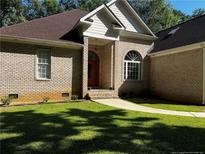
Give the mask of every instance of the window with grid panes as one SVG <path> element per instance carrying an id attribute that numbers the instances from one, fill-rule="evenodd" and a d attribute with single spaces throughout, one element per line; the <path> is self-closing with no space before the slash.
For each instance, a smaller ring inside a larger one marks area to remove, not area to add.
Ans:
<path id="1" fill-rule="evenodd" d="M 48 49 L 38 49 L 37 54 L 37 78 L 40 79 L 51 79 L 51 51 Z"/>
<path id="2" fill-rule="evenodd" d="M 134 51 L 130 51 L 130 53 L 129 51 L 125 57 L 124 62 L 124 79 L 127 80 L 141 80 L 141 61 L 142 63 L 141 57 L 138 52 Z"/>

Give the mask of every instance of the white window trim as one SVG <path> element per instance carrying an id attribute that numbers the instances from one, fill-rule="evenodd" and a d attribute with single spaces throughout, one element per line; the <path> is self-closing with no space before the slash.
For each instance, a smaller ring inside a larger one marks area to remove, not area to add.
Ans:
<path id="1" fill-rule="evenodd" d="M 140 61 L 134 61 L 124 60 L 123 64 L 124 63 L 123 71 L 125 71 L 124 74 L 124 81 L 142 81 L 142 70 L 141 72 L 142 68 L 141 70 L 142 64 L 142 62 Z M 127 79 L 128 77 L 128 63 L 135 63 L 136 64 L 137 62 L 139 70 L 138 71 L 138 79 Z"/>
<path id="2" fill-rule="evenodd" d="M 51 54 L 51 49 L 45 48 L 38 48 L 36 52 L 35 59 L 35 80 L 40 81 L 50 81 L 51 79 L 51 71 L 50 74 L 50 78 L 40 78 L 38 75 L 38 63 L 39 65 L 38 60 L 38 54 L 40 50 L 47 50 L 48 51 L 49 50 Z M 51 58 L 52 60 L 51 56 L 52 57 L 50 54 L 50 66 L 51 64 Z"/>

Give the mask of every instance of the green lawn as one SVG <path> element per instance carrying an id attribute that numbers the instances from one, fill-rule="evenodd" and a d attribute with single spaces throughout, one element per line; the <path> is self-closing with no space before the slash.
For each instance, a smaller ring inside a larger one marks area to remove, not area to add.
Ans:
<path id="1" fill-rule="evenodd" d="M 150 107 L 161 109 L 172 110 L 179 111 L 196 112 L 205 112 L 205 106 L 189 105 L 182 105 L 178 103 L 178 104 L 171 101 L 162 100 L 152 99 L 146 99 L 134 98 L 130 98 L 132 99 L 127 99 L 127 100 L 135 103 L 141 105 L 145 106 Z"/>
<path id="2" fill-rule="evenodd" d="M 102 105 L 92 102 L 81 102 L 77 103 L 55 104 L 34 105 L 18 107 L 1 108 L 1 131 L 0 135 L 1 143 L 1 154 L 8 154 L 12 153 L 23 154 L 38 154 L 43 153 L 47 154 L 78 153 L 139 153 L 160 154 L 174 152 L 191 152 L 198 151 L 205 152 L 205 118 L 184 117 L 155 114 L 150 114 L 146 113 L 122 110 Z"/>

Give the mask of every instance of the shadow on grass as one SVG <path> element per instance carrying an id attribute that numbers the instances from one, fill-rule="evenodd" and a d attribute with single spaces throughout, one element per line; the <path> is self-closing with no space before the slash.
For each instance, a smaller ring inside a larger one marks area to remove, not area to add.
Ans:
<path id="1" fill-rule="evenodd" d="M 1 154 L 20 153 L 24 154 L 27 153 L 54 153 L 58 154 L 65 153 L 92 153 L 103 151 L 111 152 L 134 153 L 169 153 L 173 151 L 205 151 L 205 129 L 199 128 L 184 127 L 174 126 L 170 126 L 160 123 L 158 118 L 140 117 L 129 118 L 129 116 L 126 116 L 127 112 L 120 110 L 92 111 L 77 109 L 71 109 L 63 113 L 47 114 L 38 113 L 33 110 L 14 112 L 7 112 L 1 113 L 1 133 L 7 133 L 12 135 L 6 138 L 1 139 Z M 97 134 L 87 138 L 82 135 L 82 131 L 89 131 L 94 132 Z M 146 125 L 150 122 L 153 122 L 153 125 Z M 72 138 L 72 136 L 80 136 L 77 138 Z"/>

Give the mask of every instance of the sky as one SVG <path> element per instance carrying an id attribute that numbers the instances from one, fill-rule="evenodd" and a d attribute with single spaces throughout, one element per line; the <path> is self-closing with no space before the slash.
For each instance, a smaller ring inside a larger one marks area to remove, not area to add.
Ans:
<path id="1" fill-rule="evenodd" d="M 170 0 L 171 3 L 175 9 L 180 10 L 185 13 L 189 15 L 191 15 L 194 10 L 198 8 L 204 8 L 205 10 L 205 0 Z"/>

